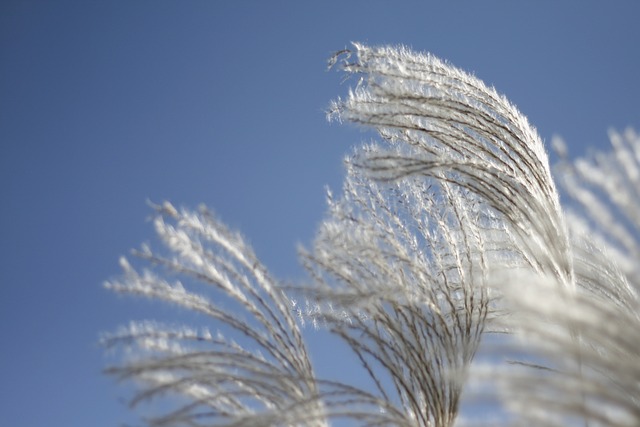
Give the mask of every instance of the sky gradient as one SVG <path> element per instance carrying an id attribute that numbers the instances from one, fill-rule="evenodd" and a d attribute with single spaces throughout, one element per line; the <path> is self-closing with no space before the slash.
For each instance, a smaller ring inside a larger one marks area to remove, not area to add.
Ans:
<path id="1" fill-rule="evenodd" d="M 590 146 L 605 148 L 608 128 L 640 127 L 640 48 L 640 1 L 395 1 L 365 0 L 337 1 L 2 1 L 0 9 L 0 289 L 0 426 L 115 426 L 135 420 L 121 400 L 128 391 L 100 372 L 112 360 L 98 345 L 99 335 L 131 320 L 159 315 L 170 321 L 177 310 L 107 293 L 100 284 L 119 274 L 118 257 L 153 237 L 148 201 L 195 207 L 204 202 L 233 228 L 241 230 L 274 276 L 295 282 L 305 276 L 296 259 L 296 245 L 309 245 L 325 209 L 325 185 L 339 192 L 342 175 L 341 158 L 355 146 L 374 137 L 352 126 L 326 122 L 324 113 L 331 99 L 345 94 L 352 81 L 343 82 L 342 74 L 326 70 L 326 59 L 353 41 L 375 44 L 405 44 L 419 51 L 429 51 L 474 74 L 506 95 L 527 116 L 547 142 L 555 133 L 565 137 L 572 155 L 587 153 Z M 320 370 L 340 369 L 335 359 L 318 355 Z"/>

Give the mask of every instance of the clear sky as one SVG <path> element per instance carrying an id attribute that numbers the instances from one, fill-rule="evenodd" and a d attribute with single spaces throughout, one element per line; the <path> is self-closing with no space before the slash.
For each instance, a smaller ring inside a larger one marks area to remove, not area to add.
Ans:
<path id="1" fill-rule="evenodd" d="M 554 133 L 564 136 L 573 154 L 605 144 L 607 128 L 640 127 L 640 1 L 382 1 L 374 0 L 308 1 L 55 1 L 3 0 L 0 4 L 0 420 L 1 426 L 114 426 L 133 419 L 120 399 L 127 391 L 99 372 L 110 360 L 97 345 L 99 333 L 147 315 L 155 307 L 138 300 L 117 297 L 102 289 L 102 282 L 119 274 L 117 258 L 152 237 L 147 200 L 194 207 L 204 202 L 231 226 L 242 231 L 274 275 L 292 281 L 304 276 L 296 261 L 296 244 L 309 244 L 324 211 L 325 184 L 339 191 L 342 155 L 371 136 L 353 127 L 326 123 L 324 111 L 330 100 L 348 91 L 340 73 L 326 71 L 326 58 L 352 41 L 401 44 L 433 53 L 477 75 L 513 100 L 548 142 Z M 159 311 L 169 320 L 176 310 Z"/>

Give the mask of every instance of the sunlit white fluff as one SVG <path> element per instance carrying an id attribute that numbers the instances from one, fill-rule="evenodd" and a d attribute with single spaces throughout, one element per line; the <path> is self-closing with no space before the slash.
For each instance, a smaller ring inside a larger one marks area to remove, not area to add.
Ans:
<path id="1" fill-rule="evenodd" d="M 224 328 L 224 334 L 154 323 L 135 324 L 103 339 L 105 344 L 129 346 L 131 356 L 107 371 L 118 377 L 136 380 L 144 385 L 133 404 L 169 393 L 183 398 L 149 423 L 159 425 L 223 425 L 236 426 L 325 425 L 335 418 L 346 418 L 363 426 L 451 426 L 457 421 L 470 367 L 487 329 L 511 332 L 505 340 L 488 341 L 487 348 L 503 352 L 509 364 L 490 358 L 489 378 L 509 415 L 491 422 L 521 425 L 633 426 L 640 424 L 640 322 L 639 318 L 640 140 L 635 132 L 611 133 L 613 151 L 571 163 L 565 160 L 557 169 L 560 184 L 578 206 L 563 212 L 542 141 L 525 117 L 505 98 L 473 76 L 434 57 L 399 47 L 369 47 L 355 43 L 352 51 L 343 51 L 332 59 L 333 65 L 358 78 L 357 86 L 331 106 L 330 117 L 374 128 L 383 142 L 358 148 L 346 162 L 347 174 L 341 195 L 329 197 L 329 208 L 312 247 L 301 254 L 312 279 L 292 298 L 284 294 L 282 284 L 270 276 L 244 241 L 205 210 L 179 210 L 168 204 L 157 207 L 156 232 L 167 248 L 163 254 L 146 247 L 136 255 L 149 267 L 135 267 L 122 260 L 123 277 L 106 284 L 114 291 L 162 300 L 204 315 L 211 329 Z M 325 326 L 347 343 L 373 383 L 370 390 L 315 377 L 297 320 Z"/>
<path id="2" fill-rule="evenodd" d="M 157 208 L 158 215 L 154 222 L 157 233 L 168 249 L 166 256 L 145 248 L 137 256 L 166 271 L 162 274 L 147 268 L 140 273 L 125 260 L 120 261 L 125 272 L 121 279 L 108 282 L 106 286 L 114 291 L 162 300 L 203 315 L 216 327 L 223 328 L 234 336 L 228 337 L 219 333 L 214 337 L 210 332 L 199 332 L 187 327 L 167 327 L 151 322 L 136 324 L 104 339 L 104 343 L 112 346 L 119 344 L 136 349 L 125 364 L 109 368 L 108 372 L 121 378 L 131 378 L 145 385 L 142 390 L 133 400 L 132 405 L 163 395 L 184 397 L 175 401 L 175 407 L 148 421 L 152 425 L 256 425 L 270 418 L 270 425 L 298 425 L 297 418 L 304 419 L 303 425 L 324 425 L 325 421 L 316 383 L 307 352 L 285 296 L 239 235 L 230 231 L 203 208 L 197 212 L 176 209 L 167 204 Z M 184 280 L 171 284 L 162 277 L 168 273 L 179 276 Z"/>
<path id="3" fill-rule="evenodd" d="M 394 417 L 384 414 L 395 425 L 420 426 L 451 426 L 457 415 L 466 372 L 477 349 L 491 311 L 486 285 L 489 264 L 506 268 L 514 262 L 514 254 L 509 252 L 512 243 L 502 224 L 489 212 L 483 212 L 483 202 L 466 190 L 447 184 L 414 177 L 392 182 L 378 182 L 368 179 L 355 163 L 361 155 L 371 155 L 379 151 L 379 147 L 366 147 L 346 163 L 348 172 L 341 198 L 330 200 L 329 216 L 322 223 L 312 251 L 302 253 L 306 264 L 315 280 L 309 294 L 320 302 L 331 302 L 336 311 L 322 313 L 323 320 L 354 352 L 372 380 L 377 395 L 396 408 Z"/>
<path id="4" fill-rule="evenodd" d="M 584 426 L 637 426 L 640 422 L 640 287 L 637 247 L 640 228 L 640 189 L 637 184 L 640 167 L 640 139 L 632 129 L 622 135 L 611 131 L 612 151 L 595 153 L 591 156 L 571 163 L 565 160 L 558 167 L 558 178 L 570 197 L 568 223 L 571 231 L 576 287 L 571 293 L 548 277 L 530 278 L 525 291 L 504 286 L 513 314 L 510 325 L 522 340 L 519 349 L 546 363 L 546 370 L 516 366 L 503 376 L 503 385 L 508 397 L 507 401 L 516 412 L 518 424 L 549 426 L 579 425 Z"/>
<path id="5" fill-rule="evenodd" d="M 511 224 L 512 231 L 519 240 L 518 245 L 535 271 L 559 277 L 568 286 L 572 281 L 569 242 L 554 182 L 551 177 L 547 156 L 540 137 L 524 116 L 504 97 L 475 77 L 446 63 L 431 55 L 416 53 L 402 47 L 370 47 L 354 44 L 355 51 L 343 56 L 342 67 L 348 73 L 362 76 L 361 83 L 344 99 L 333 104 L 330 114 L 340 119 L 374 127 L 392 146 L 385 152 L 378 152 L 362 160 L 362 164 L 372 178 L 379 180 L 392 180 L 415 174 L 442 182 L 450 182 L 473 193 Z"/>

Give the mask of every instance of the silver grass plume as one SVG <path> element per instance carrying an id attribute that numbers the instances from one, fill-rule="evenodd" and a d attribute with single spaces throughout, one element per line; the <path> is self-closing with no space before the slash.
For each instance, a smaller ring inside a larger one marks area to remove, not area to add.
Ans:
<path id="1" fill-rule="evenodd" d="M 302 252 L 305 263 L 315 280 L 308 293 L 319 303 L 331 304 L 332 311 L 324 312 L 323 319 L 332 331 L 345 341 L 361 362 L 372 381 L 373 386 L 382 400 L 396 408 L 392 413 L 388 407 L 377 415 L 379 425 L 412 426 L 451 426 L 456 418 L 467 370 L 478 347 L 488 316 L 492 316 L 486 285 L 490 265 L 509 268 L 514 258 L 510 251 L 513 243 L 502 224 L 473 193 L 449 183 L 412 177 L 390 182 L 367 179 L 357 162 L 362 156 L 371 157 L 380 152 L 380 146 L 361 147 L 346 163 L 348 173 L 340 200 L 329 199 L 329 216 L 321 225 L 312 252 Z"/>
<path id="2" fill-rule="evenodd" d="M 355 51 L 342 51 L 332 61 L 332 65 L 339 62 L 343 70 L 360 78 L 358 85 L 345 100 L 337 100 L 332 107 L 331 116 L 375 128 L 391 148 L 373 150 L 355 161 L 368 177 L 379 182 L 397 182 L 408 177 L 420 177 L 427 182 L 434 181 L 448 188 L 467 191 L 480 207 L 479 212 L 490 212 L 501 224 L 513 245 L 502 247 L 501 253 L 510 260 L 506 264 L 490 263 L 491 269 L 482 270 L 484 287 L 489 277 L 491 287 L 499 291 L 514 294 L 539 291 L 550 287 L 560 294 L 576 297 L 576 283 L 574 275 L 574 244 L 570 238 L 542 141 L 524 117 L 503 97 L 474 77 L 429 55 L 416 54 L 404 48 L 383 47 L 373 48 L 355 44 Z M 358 280 L 344 274 L 358 270 L 353 268 L 336 269 L 335 248 L 345 244 L 344 231 L 334 237 L 335 243 L 317 257 L 331 255 L 320 265 L 352 289 Z M 348 341 L 357 352 L 366 353 L 391 372 L 390 362 L 380 359 L 380 348 L 365 347 L 360 339 Z M 431 408 L 423 409 L 425 424 L 430 425 L 432 415 L 436 425 L 445 425 L 455 418 L 455 413 L 448 417 L 435 416 L 434 411 L 444 413 L 434 398 Z M 578 348 L 563 369 L 581 382 L 584 361 Z M 572 322 L 565 325 L 566 339 L 578 346 L 584 341 L 581 328 Z M 363 263 L 363 250 L 344 250 L 344 258 L 351 256 L 353 264 Z M 518 330 L 518 321 L 507 317 L 497 324 L 507 330 Z M 466 219 L 458 228 L 475 227 L 482 239 L 487 237 L 479 226 Z M 590 399 L 586 392 L 576 387 L 576 399 L 586 405 Z M 501 308 L 523 314 L 517 304 Z M 387 258 L 391 269 L 399 267 L 392 256 Z M 384 274 L 367 273 L 388 283 Z M 478 285 L 467 279 L 466 285 L 472 289 Z M 474 249 L 467 247 L 461 253 L 474 254 Z M 402 398 L 408 393 L 396 385 Z M 463 213 L 470 204 L 460 203 Z M 429 342 L 435 354 L 440 350 Z M 384 345 L 400 345 L 396 336 L 394 343 Z M 519 366 L 532 366 L 526 360 Z M 441 386 L 446 389 L 446 381 L 440 380 Z M 371 209 L 374 217 L 380 209 Z M 391 374 L 395 381 L 401 375 Z M 398 231 L 383 230 L 394 235 Z M 370 245 L 387 247 L 376 242 Z M 365 223 L 377 223 L 366 218 Z"/>
<path id="3" fill-rule="evenodd" d="M 353 51 L 344 51 L 332 59 L 347 73 L 361 78 L 356 88 L 332 105 L 331 117 L 375 128 L 388 145 L 361 147 L 347 163 L 347 177 L 341 198 L 332 200 L 312 250 L 301 255 L 313 278 L 313 287 L 303 290 L 321 306 L 329 307 L 318 316 L 351 347 L 372 380 L 372 392 L 315 377 L 289 299 L 243 241 L 206 211 L 179 211 L 167 204 L 158 208 L 156 230 L 170 251 L 166 257 L 145 248 L 136 255 L 188 282 L 172 284 L 149 269 L 140 273 L 123 260 L 124 278 L 106 284 L 115 291 L 164 300 L 210 317 L 230 338 L 204 330 L 139 323 L 104 339 L 107 345 L 123 344 L 136 348 L 131 359 L 108 370 L 111 374 L 136 380 L 145 385 L 133 404 L 170 392 L 181 396 L 174 411 L 149 421 L 156 425 L 325 425 L 331 417 L 350 418 L 366 425 L 444 426 L 453 425 L 469 368 L 486 328 L 500 327 L 514 332 L 525 345 L 516 348 L 510 339 L 507 350 L 517 349 L 523 363 L 494 367 L 493 374 L 518 425 L 638 425 L 638 270 L 637 265 L 639 144 L 634 132 L 614 137 L 615 154 L 564 165 L 560 176 L 566 191 L 589 210 L 589 216 L 563 215 L 542 142 L 533 127 L 506 99 L 474 77 L 434 57 L 392 47 L 371 48 L 355 43 Z M 194 291 L 195 281 L 208 286 L 208 291 Z M 616 176 L 616 192 L 612 192 L 607 177 Z"/>
<path id="4" fill-rule="evenodd" d="M 563 426 L 569 425 L 606 426 L 640 426 L 640 268 L 637 264 L 640 227 L 640 137 L 630 128 L 623 135 L 611 130 L 610 137 L 613 148 L 611 152 L 597 152 L 589 158 L 578 159 L 572 163 L 564 160 L 557 166 L 558 179 L 572 202 L 567 218 L 572 238 L 576 284 L 576 292 L 568 292 L 555 284 L 552 279 L 531 281 L 525 289 L 506 289 L 512 311 L 519 314 L 511 319 L 511 325 L 521 339 L 520 351 L 528 351 L 539 363 L 545 361 L 545 368 L 532 369 L 525 365 L 514 365 L 502 378 L 508 404 L 515 414 L 518 425 Z M 564 145 L 558 138 L 555 143 L 564 153 Z M 579 372 L 572 368 L 579 362 L 581 367 Z"/>
<path id="5" fill-rule="evenodd" d="M 133 357 L 121 365 L 110 368 L 106 371 L 122 379 L 133 379 L 143 385 L 142 391 L 131 401 L 133 405 L 164 395 L 173 396 L 176 409 L 147 422 L 153 426 L 176 425 L 200 426 L 209 425 L 248 426 L 298 425 L 325 426 L 324 414 L 311 364 L 288 300 L 282 292 L 279 283 L 271 277 L 239 235 L 230 231 L 204 208 L 197 212 L 178 210 L 166 203 L 156 208 L 158 214 L 154 221 L 156 232 L 170 253 L 165 256 L 144 248 L 136 256 L 182 279 L 172 284 L 149 268 L 138 273 L 123 257 L 124 276 L 119 280 L 107 282 L 106 287 L 117 292 L 161 300 L 203 315 L 225 332 L 212 333 L 207 329 L 199 331 L 189 327 L 168 327 L 152 322 L 136 323 L 102 339 L 106 345 L 124 345 L 133 349 Z"/>
<path id="6" fill-rule="evenodd" d="M 568 222 L 574 236 L 591 236 L 591 240 L 599 247 L 606 247 L 624 273 L 636 284 L 640 282 L 640 267 L 637 261 L 640 257 L 640 242 L 638 238 L 640 230 L 640 138 L 634 130 L 629 128 L 623 134 L 610 130 L 609 137 L 612 147 L 611 152 L 596 152 L 589 158 L 580 158 L 571 163 L 564 161 L 557 166 L 557 173 L 560 183 L 571 199 L 575 203 L 569 211 L 570 218 Z M 553 141 L 562 150 L 564 143 L 559 137 Z"/>
<path id="7" fill-rule="evenodd" d="M 557 191 L 552 180 L 547 156 L 540 137 L 524 116 L 505 98 L 473 76 L 446 63 L 431 55 L 415 53 L 403 47 L 369 47 L 355 43 L 354 52 L 342 51 L 331 63 L 340 62 L 342 70 L 361 78 L 358 86 L 350 92 L 347 99 L 334 102 L 330 115 L 339 119 L 373 127 L 392 145 L 388 151 L 374 153 L 361 163 L 371 178 L 379 180 L 393 180 L 412 175 L 428 177 L 463 188 L 480 198 L 510 225 L 520 252 L 530 267 L 540 274 L 549 274 L 569 286 L 573 282 L 569 241 Z"/>
<path id="8" fill-rule="evenodd" d="M 402 416 L 391 403 L 374 394 L 340 382 L 316 379 L 296 318 L 299 308 L 283 292 L 284 286 L 271 277 L 242 238 L 230 230 L 203 207 L 196 211 L 178 210 L 168 203 L 156 207 L 155 229 L 168 250 L 167 256 L 156 252 L 146 246 L 133 254 L 151 266 L 138 273 L 125 258 L 121 260 L 124 277 L 104 284 L 107 288 L 119 293 L 146 297 L 174 304 L 202 316 L 225 333 L 184 326 L 167 326 L 150 321 L 135 322 L 115 333 L 103 336 L 103 344 L 108 347 L 124 346 L 131 358 L 105 371 L 119 379 L 137 381 L 141 390 L 131 401 L 132 407 L 167 395 L 174 410 L 146 421 L 152 426 L 325 426 L 330 418 L 348 418 L 370 426 L 389 425 Z M 164 275 L 177 275 L 181 280 L 169 284 Z M 166 271 L 162 275 L 156 273 L 157 268 Z"/>

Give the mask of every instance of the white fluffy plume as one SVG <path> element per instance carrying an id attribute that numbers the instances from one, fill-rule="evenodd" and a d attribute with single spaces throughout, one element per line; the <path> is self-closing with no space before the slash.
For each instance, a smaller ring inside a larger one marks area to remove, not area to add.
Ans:
<path id="1" fill-rule="evenodd" d="M 204 208 L 197 211 L 179 210 L 168 204 L 156 208 L 155 230 L 167 248 L 164 254 L 145 248 L 135 254 L 150 267 L 138 269 L 123 260 L 124 277 L 107 283 L 107 287 L 121 293 L 139 295 L 175 304 L 206 319 L 207 328 L 167 327 L 154 322 L 135 323 L 104 339 L 105 344 L 131 347 L 130 357 L 107 372 L 142 384 L 133 404 L 167 394 L 179 397 L 170 410 L 147 421 L 152 425 L 199 426 L 322 426 L 343 417 L 358 425 L 445 427 L 457 422 L 477 351 L 489 331 L 510 332 L 504 339 L 486 341 L 488 351 L 500 351 L 509 364 L 490 356 L 489 376 L 480 376 L 484 389 L 502 397 L 501 416 L 491 424 L 558 426 L 640 426 L 640 241 L 640 137 L 631 130 L 610 134 L 613 151 L 557 165 L 557 178 L 572 203 L 563 211 L 542 141 L 528 121 L 508 100 L 473 76 L 427 54 L 415 53 L 404 47 L 369 47 L 354 43 L 353 50 L 339 52 L 330 63 L 359 81 L 346 97 L 331 104 L 330 118 L 376 129 L 382 142 L 358 148 L 345 162 L 347 174 L 341 195 L 329 195 L 329 207 L 312 247 L 300 253 L 311 280 L 294 290 L 271 277 L 245 242 Z M 367 391 L 343 382 L 316 378 L 296 315 L 325 326 L 348 345 L 373 384 Z M 302 314 L 285 292 L 301 292 L 318 311 Z M 167 273 L 179 280 L 168 282 Z"/>

